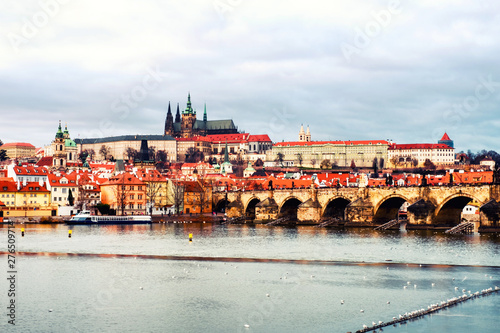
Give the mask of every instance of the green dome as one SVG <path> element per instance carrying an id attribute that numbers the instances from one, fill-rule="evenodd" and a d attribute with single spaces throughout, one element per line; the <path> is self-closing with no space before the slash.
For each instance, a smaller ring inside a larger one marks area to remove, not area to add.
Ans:
<path id="1" fill-rule="evenodd" d="M 69 139 L 65 139 L 65 147 L 76 147 L 76 144 L 73 140 Z"/>

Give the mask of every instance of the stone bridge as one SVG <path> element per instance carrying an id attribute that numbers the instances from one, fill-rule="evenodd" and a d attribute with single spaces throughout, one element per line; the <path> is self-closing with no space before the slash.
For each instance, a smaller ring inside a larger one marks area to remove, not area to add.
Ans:
<path id="1" fill-rule="evenodd" d="M 237 217 L 244 216 L 257 222 L 264 222 L 287 216 L 301 223 L 318 223 L 321 219 L 334 218 L 344 220 L 348 223 L 355 223 L 367 225 L 379 225 L 396 218 L 400 208 L 406 201 L 409 205 L 408 210 L 408 224 L 423 224 L 439 226 L 452 226 L 460 223 L 462 209 L 473 200 L 480 205 L 480 225 L 488 227 L 500 227 L 499 219 L 500 203 L 500 185 L 482 185 L 478 186 L 438 186 L 416 187 L 344 188 L 325 188 L 289 189 L 254 191 L 213 192 L 213 206 L 215 211 L 221 211 L 225 209 L 228 217 Z"/>

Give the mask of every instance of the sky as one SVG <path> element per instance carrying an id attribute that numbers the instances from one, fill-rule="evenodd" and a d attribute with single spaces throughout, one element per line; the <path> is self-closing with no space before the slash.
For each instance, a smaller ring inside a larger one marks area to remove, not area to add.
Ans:
<path id="1" fill-rule="evenodd" d="M 268 134 L 273 141 L 296 141 L 301 124 L 310 127 L 313 140 L 392 140 L 397 143 L 436 143 L 446 131 L 453 141 L 457 150 L 500 150 L 499 130 L 500 126 L 500 1 L 430 0 L 413 1 L 261 0 L 143 0 L 139 1 L 125 0 L 2 0 L 0 4 L 0 139 L 4 142 L 29 142 L 38 147 L 49 144 L 54 138 L 59 120 L 67 126 L 72 138 L 88 138 L 130 134 L 162 134 L 168 105 L 185 109 L 188 92 L 201 120 L 205 102 L 209 120 L 232 119 L 240 130 L 253 134 Z"/>

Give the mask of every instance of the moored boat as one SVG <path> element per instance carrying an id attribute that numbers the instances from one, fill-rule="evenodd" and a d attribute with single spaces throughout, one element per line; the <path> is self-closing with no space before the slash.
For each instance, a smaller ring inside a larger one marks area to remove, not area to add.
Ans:
<path id="1" fill-rule="evenodd" d="M 145 215 L 135 215 L 113 216 L 103 216 L 93 215 L 88 211 L 82 211 L 71 218 L 71 219 L 65 222 L 68 224 L 80 224 L 84 225 L 105 224 L 146 224 L 152 222 L 151 216 Z"/>

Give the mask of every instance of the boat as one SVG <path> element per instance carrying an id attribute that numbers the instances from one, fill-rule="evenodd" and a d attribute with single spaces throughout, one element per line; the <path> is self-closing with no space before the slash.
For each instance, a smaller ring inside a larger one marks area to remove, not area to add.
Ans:
<path id="1" fill-rule="evenodd" d="M 90 211 L 84 210 L 79 213 L 66 222 L 66 224 L 77 224 L 88 225 L 107 224 L 111 225 L 120 224 L 143 224 L 152 223 L 151 216 L 147 215 L 134 215 L 112 216 L 104 216 L 92 215 Z"/>

